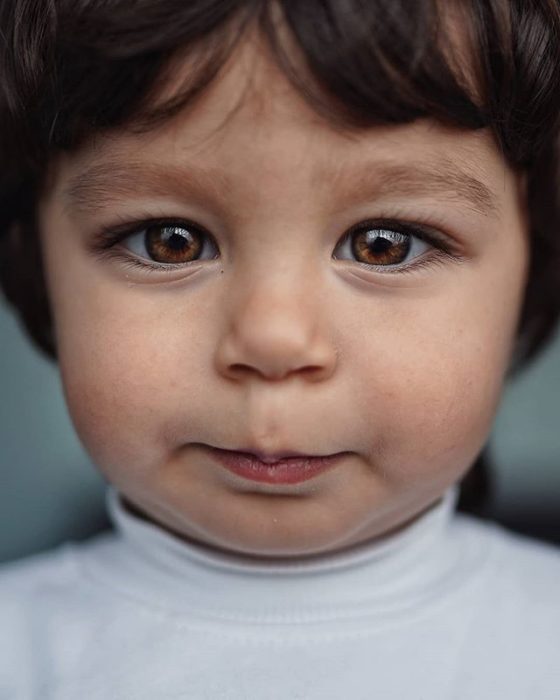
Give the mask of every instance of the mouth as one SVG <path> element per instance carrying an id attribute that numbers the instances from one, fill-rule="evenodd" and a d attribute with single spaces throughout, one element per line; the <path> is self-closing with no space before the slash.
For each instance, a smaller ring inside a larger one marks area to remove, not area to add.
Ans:
<path id="1" fill-rule="evenodd" d="M 245 479 L 262 483 L 277 484 L 294 484 L 310 480 L 337 466 L 344 455 L 350 454 L 343 452 L 326 456 L 308 455 L 287 451 L 271 454 L 258 453 L 247 451 L 233 451 L 212 447 L 211 451 L 216 460 L 229 471 Z"/>

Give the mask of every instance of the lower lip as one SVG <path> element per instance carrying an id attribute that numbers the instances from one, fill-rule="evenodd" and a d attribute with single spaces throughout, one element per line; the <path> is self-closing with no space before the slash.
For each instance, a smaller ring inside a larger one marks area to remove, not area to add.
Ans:
<path id="1" fill-rule="evenodd" d="M 222 466 L 237 475 L 256 482 L 274 484 L 294 484 L 307 481 L 327 471 L 337 465 L 343 454 L 322 457 L 311 457 L 307 458 L 301 457 L 288 458 L 274 463 L 265 463 L 248 454 L 244 453 L 214 449 L 213 453 Z"/>

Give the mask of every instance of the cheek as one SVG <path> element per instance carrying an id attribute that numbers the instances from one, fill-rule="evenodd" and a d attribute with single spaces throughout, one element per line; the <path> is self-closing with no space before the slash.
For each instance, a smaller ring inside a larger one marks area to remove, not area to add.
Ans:
<path id="1" fill-rule="evenodd" d="M 92 458 L 102 470 L 127 466 L 138 471 L 147 470 L 159 462 L 169 446 L 165 444 L 165 421 L 181 407 L 200 399 L 201 383 L 199 379 L 200 352 L 190 326 L 197 327 L 191 313 L 188 324 L 174 313 L 162 313 L 159 303 L 143 303 L 131 294 L 125 295 L 109 288 L 106 292 L 82 295 L 79 306 L 69 301 L 59 308 L 59 330 L 58 334 L 60 367 L 69 410 L 77 432 Z M 81 327 L 80 318 L 88 319 Z"/>
<path id="2" fill-rule="evenodd" d="M 361 375 L 369 377 L 368 383 L 356 384 L 354 394 L 362 396 L 360 416 L 369 416 L 373 464 L 380 462 L 389 479 L 440 474 L 444 480 L 453 472 L 455 477 L 472 463 L 487 439 L 498 405 L 515 335 L 521 290 L 507 283 L 492 296 L 482 283 L 477 287 L 466 286 L 429 303 L 418 303 L 396 313 L 380 335 L 371 338 L 369 358 L 362 360 Z"/>

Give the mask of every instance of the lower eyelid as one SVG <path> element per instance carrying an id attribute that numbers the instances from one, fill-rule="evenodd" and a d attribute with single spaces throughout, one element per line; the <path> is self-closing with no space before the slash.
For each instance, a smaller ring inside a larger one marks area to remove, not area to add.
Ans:
<path id="1" fill-rule="evenodd" d="M 395 269 L 381 269 L 356 264 L 347 268 L 343 268 L 345 274 L 350 275 L 366 287 L 380 285 L 388 285 L 398 288 L 403 284 L 407 286 L 421 284 L 428 280 L 429 276 L 438 269 L 447 270 L 451 269 L 450 264 L 462 263 L 463 261 L 442 251 L 435 249 L 431 255 L 417 259 L 408 265 Z M 349 260 L 340 262 L 349 264 Z"/>
<path id="2" fill-rule="evenodd" d="M 396 277 L 400 275 L 404 276 L 410 274 L 433 267 L 441 266 L 448 262 L 450 256 L 443 252 L 436 249 L 430 255 L 417 257 L 413 261 L 395 266 L 379 266 L 363 264 L 359 266 L 367 272 L 387 276 L 391 276 Z"/>

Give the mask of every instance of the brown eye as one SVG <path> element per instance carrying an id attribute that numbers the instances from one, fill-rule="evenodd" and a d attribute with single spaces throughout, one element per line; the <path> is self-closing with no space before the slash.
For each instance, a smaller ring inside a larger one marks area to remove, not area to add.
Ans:
<path id="1" fill-rule="evenodd" d="M 406 259 L 411 247 L 411 235 L 386 230 L 370 229 L 355 232 L 351 237 L 352 252 L 360 262 L 375 265 L 393 265 L 401 263 Z"/>
<path id="2" fill-rule="evenodd" d="M 418 234 L 395 230 L 389 226 L 385 227 L 378 224 L 369 226 L 365 225 L 352 230 L 346 235 L 341 244 L 344 258 L 350 258 L 365 265 L 382 268 L 387 267 L 403 267 L 433 246 L 420 238 Z"/>
<path id="3" fill-rule="evenodd" d="M 173 224 L 152 224 L 132 235 L 127 238 L 127 247 L 141 258 L 148 257 L 151 261 L 163 264 L 183 264 L 196 261 L 200 259 L 208 259 L 208 255 L 202 258 L 203 251 L 207 248 L 207 244 L 210 240 L 209 235 L 203 231 L 193 226 Z"/>
<path id="4" fill-rule="evenodd" d="M 151 226 L 145 230 L 145 243 L 147 252 L 154 261 L 165 263 L 179 263 L 190 262 L 198 258 L 202 247 L 200 236 L 193 232 L 192 230 L 176 226 Z"/>

